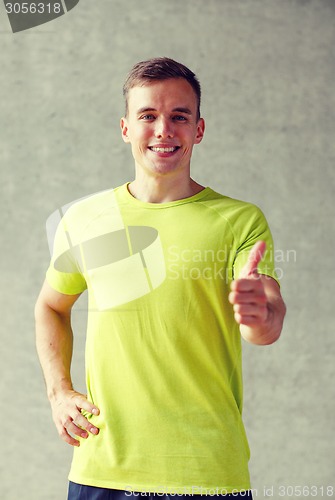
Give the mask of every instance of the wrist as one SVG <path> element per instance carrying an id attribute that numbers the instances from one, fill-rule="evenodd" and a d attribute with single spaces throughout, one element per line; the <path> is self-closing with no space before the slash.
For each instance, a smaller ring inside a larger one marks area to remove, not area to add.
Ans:
<path id="1" fill-rule="evenodd" d="M 67 379 L 64 378 L 47 388 L 47 396 L 50 402 L 52 402 L 56 400 L 62 393 L 73 390 L 73 386 L 71 380 Z"/>

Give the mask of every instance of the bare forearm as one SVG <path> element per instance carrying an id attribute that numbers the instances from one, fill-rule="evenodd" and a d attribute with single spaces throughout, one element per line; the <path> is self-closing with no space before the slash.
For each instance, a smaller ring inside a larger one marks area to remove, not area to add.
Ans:
<path id="1" fill-rule="evenodd" d="M 74 436 L 79 436 L 85 439 L 91 434 L 95 435 L 99 433 L 99 429 L 84 416 L 83 411 L 91 415 L 99 415 L 99 408 L 90 402 L 85 395 L 78 392 L 73 389 L 70 373 L 73 345 L 73 335 L 71 327 L 71 309 L 80 295 L 66 295 L 56 291 L 45 280 L 35 307 L 36 327 L 36 345 L 47 388 L 47 392 L 51 406 L 54 423 L 61 438 L 67 443 L 73 446 L 80 446 L 80 441 Z"/>
<path id="2" fill-rule="evenodd" d="M 72 356 L 73 342 L 73 336 L 69 314 L 61 314 L 44 304 L 37 304 L 35 309 L 36 325 L 36 345 L 39 358 L 46 384 L 48 397 L 51 399 L 56 396 L 57 392 L 68 389 L 72 389 L 70 370 Z"/>

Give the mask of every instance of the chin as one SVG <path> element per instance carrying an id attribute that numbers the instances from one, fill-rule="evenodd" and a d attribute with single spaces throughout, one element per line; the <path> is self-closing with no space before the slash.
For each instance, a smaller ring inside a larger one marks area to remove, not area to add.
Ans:
<path id="1" fill-rule="evenodd" d="M 178 166 L 156 165 L 153 170 L 155 173 L 163 175 L 167 175 L 171 173 L 173 173 L 179 170 Z"/>

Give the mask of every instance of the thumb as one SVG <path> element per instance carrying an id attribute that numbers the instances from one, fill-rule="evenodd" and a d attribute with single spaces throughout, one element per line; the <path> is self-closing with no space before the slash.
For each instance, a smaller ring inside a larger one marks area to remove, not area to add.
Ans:
<path id="1" fill-rule="evenodd" d="M 266 249 L 266 243 L 263 241 L 257 241 L 252 248 L 249 254 L 248 259 L 240 274 L 239 278 L 246 278 L 252 276 L 258 275 L 258 264 L 262 259 L 265 253 Z"/>

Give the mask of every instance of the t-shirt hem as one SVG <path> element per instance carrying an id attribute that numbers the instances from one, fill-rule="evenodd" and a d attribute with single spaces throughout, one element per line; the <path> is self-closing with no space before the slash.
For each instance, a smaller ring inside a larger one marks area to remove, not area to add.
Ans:
<path id="1" fill-rule="evenodd" d="M 135 492 L 160 495 L 164 494 L 185 495 L 206 495 L 210 496 L 219 495 L 223 495 L 236 492 L 247 491 L 251 489 L 251 484 L 247 483 L 232 486 L 232 485 L 227 486 L 207 485 L 202 486 L 198 484 L 192 485 L 168 485 L 164 486 L 163 484 L 155 485 L 141 484 L 133 482 L 133 484 L 121 483 L 108 480 L 98 480 L 94 478 L 80 477 L 70 473 L 68 477 L 69 481 L 82 485 L 125 491 L 130 493 Z"/>

